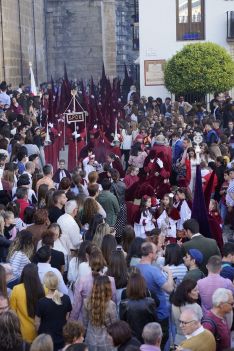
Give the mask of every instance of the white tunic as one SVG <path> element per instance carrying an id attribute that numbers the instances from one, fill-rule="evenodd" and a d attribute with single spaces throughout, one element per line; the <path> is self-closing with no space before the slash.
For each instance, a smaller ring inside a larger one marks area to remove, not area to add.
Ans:
<path id="1" fill-rule="evenodd" d="M 187 220 L 191 218 L 191 211 L 186 200 L 183 200 L 179 213 L 180 213 L 180 218 L 177 223 L 177 229 L 179 230 L 183 230 L 183 223 Z M 176 204 L 175 207 L 177 207 Z"/>
<path id="2" fill-rule="evenodd" d="M 168 216 L 166 210 L 164 210 L 157 220 L 157 223 L 160 230 L 161 228 L 161 234 L 166 236 L 167 237 L 171 237 L 176 238 L 176 226 L 177 220 L 174 220 Z"/>
<path id="3" fill-rule="evenodd" d="M 134 222 L 134 229 L 136 237 L 146 238 L 146 234 L 145 233 L 154 229 L 155 227 L 155 226 L 152 220 L 153 218 L 153 216 L 148 209 L 145 212 L 145 216 L 142 212 L 141 215 L 139 223 Z"/>

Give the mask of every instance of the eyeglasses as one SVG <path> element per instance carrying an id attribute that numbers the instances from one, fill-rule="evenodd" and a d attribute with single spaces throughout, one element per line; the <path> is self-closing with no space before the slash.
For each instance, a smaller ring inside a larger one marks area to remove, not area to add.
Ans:
<path id="1" fill-rule="evenodd" d="M 179 320 L 179 323 L 183 325 L 187 325 L 193 322 L 195 322 L 195 320 L 189 321 L 188 322 Z"/>
<path id="2" fill-rule="evenodd" d="M 225 302 L 231 306 L 234 306 L 234 302 L 229 303 L 231 302 L 229 302 Z"/>

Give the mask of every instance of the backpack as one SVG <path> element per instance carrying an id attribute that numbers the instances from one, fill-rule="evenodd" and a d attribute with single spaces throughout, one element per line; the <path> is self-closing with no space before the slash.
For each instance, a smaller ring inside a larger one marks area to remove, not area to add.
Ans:
<path id="1" fill-rule="evenodd" d="M 218 329 L 216 324 L 211 318 L 207 317 L 203 317 L 201 321 L 201 322 L 203 326 L 203 323 L 209 323 L 212 327 L 212 328 L 214 331 L 213 335 L 214 335 L 216 343 L 217 343 L 217 345 L 221 342 L 221 338 L 218 332 Z"/>

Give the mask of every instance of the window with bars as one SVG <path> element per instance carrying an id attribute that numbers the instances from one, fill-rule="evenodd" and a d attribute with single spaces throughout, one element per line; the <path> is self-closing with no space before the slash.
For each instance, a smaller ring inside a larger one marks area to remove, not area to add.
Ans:
<path id="1" fill-rule="evenodd" d="M 204 5 L 205 7 L 204 0 L 176 0 L 176 10 L 177 22 L 176 26 L 177 38 L 178 41 L 193 40 L 205 40 L 205 24 L 204 20 L 205 16 Z"/>

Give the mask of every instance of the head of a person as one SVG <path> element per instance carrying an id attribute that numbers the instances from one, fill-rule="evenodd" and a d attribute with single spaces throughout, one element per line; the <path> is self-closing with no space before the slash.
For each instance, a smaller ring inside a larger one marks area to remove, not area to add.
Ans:
<path id="1" fill-rule="evenodd" d="M 212 304 L 214 308 L 218 309 L 221 314 L 224 315 L 229 313 L 232 311 L 234 304 L 233 294 L 232 294 L 231 290 L 223 288 L 219 288 L 217 289 L 216 289 L 212 296 Z"/>
<path id="2" fill-rule="evenodd" d="M 39 263 L 46 263 L 50 262 L 51 256 L 51 249 L 47 246 L 43 246 L 37 251 L 36 255 Z"/>
<path id="3" fill-rule="evenodd" d="M 74 344 L 79 344 L 83 342 L 84 340 L 85 330 L 81 322 L 77 321 L 71 321 L 68 321 L 63 328 L 63 336 L 65 344 L 65 345 Z"/>
<path id="4" fill-rule="evenodd" d="M 120 174 L 118 170 L 113 168 L 112 170 L 111 168 L 111 177 L 114 182 L 117 182 L 120 178 Z"/>
<path id="5" fill-rule="evenodd" d="M 5 223 L 5 225 L 11 225 L 15 223 L 15 219 L 14 214 L 12 211 L 5 211 L 4 213 L 3 211 L 3 216 Z"/>
<path id="6" fill-rule="evenodd" d="M 54 241 L 61 237 L 62 232 L 59 224 L 55 223 L 51 223 L 48 227 L 48 229 L 51 233 L 52 231 L 54 235 Z"/>
<path id="7" fill-rule="evenodd" d="M 83 211 L 83 216 L 84 216 L 87 223 L 91 223 L 90 222 L 94 215 L 98 213 L 99 211 L 99 207 L 97 202 L 94 198 L 90 197 L 89 197 L 85 199 Z"/>
<path id="8" fill-rule="evenodd" d="M 94 278 L 92 291 L 91 293 L 88 304 L 90 313 L 90 319 L 92 324 L 97 327 L 103 326 L 105 321 L 106 313 L 106 309 L 107 303 L 111 300 L 112 292 L 111 283 L 109 277 L 105 275 L 100 275 L 98 274 L 94 276 Z"/>
<path id="9" fill-rule="evenodd" d="M 45 288 L 46 288 L 53 293 L 53 295 L 52 299 L 57 305 L 61 305 L 62 304 L 61 300 L 61 296 L 59 291 L 58 290 L 59 280 L 57 276 L 54 272 L 50 271 L 48 271 L 45 275 L 43 281 Z"/>
<path id="10" fill-rule="evenodd" d="M 151 207 L 151 197 L 146 195 L 144 195 L 141 200 L 140 209 L 141 211 L 145 211 L 147 209 Z"/>
<path id="11" fill-rule="evenodd" d="M 46 334 L 43 333 L 43 334 L 38 335 L 33 341 L 30 348 L 30 351 L 53 351 L 54 349 L 53 345 L 53 341 L 50 335 Z"/>
<path id="12" fill-rule="evenodd" d="M 34 216 L 33 218 L 34 224 L 38 225 L 42 225 L 46 223 L 48 223 L 48 211 L 45 209 L 37 209 L 35 213 L 34 212 Z"/>
<path id="13" fill-rule="evenodd" d="M 110 226 L 106 223 L 103 222 L 103 218 L 102 217 L 102 222 L 96 226 L 96 229 L 92 240 L 94 244 L 101 249 L 103 238 L 106 236 L 104 235 L 110 234 Z M 96 216 L 100 216 L 99 214 Z"/>
<path id="14" fill-rule="evenodd" d="M 25 168 L 28 173 L 33 174 L 35 171 L 35 165 L 32 161 L 28 161 L 25 165 Z"/>
<path id="15" fill-rule="evenodd" d="M 101 251 L 98 247 L 94 246 L 91 249 L 89 256 L 89 265 L 93 273 L 98 273 L 103 270 L 103 269 L 106 265 L 106 264 L 105 260 Z"/>
<path id="16" fill-rule="evenodd" d="M 181 282 L 177 287 L 171 299 L 172 304 L 178 307 L 185 306 L 183 305 L 195 303 L 198 299 L 199 295 L 196 281 L 195 281 L 191 279 L 186 279 Z"/>
<path id="17" fill-rule="evenodd" d="M 104 178 L 101 183 L 103 190 L 106 191 L 110 190 L 111 185 L 111 181 L 107 178 Z"/>
<path id="18" fill-rule="evenodd" d="M 1 291 L 0 293 L 0 316 L 4 313 L 10 309 L 9 301 L 7 296 L 5 296 Z"/>
<path id="19" fill-rule="evenodd" d="M 77 214 L 78 210 L 77 202 L 74 200 L 70 200 L 66 202 L 65 207 L 65 213 L 70 215 L 74 218 Z"/>
<path id="20" fill-rule="evenodd" d="M 208 273 L 210 273 L 219 274 L 221 270 L 222 266 L 222 260 L 220 256 L 216 255 L 210 257 L 207 263 L 207 264 L 206 268 L 207 266 Z"/>
<path id="21" fill-rule="evenodd" d="M 21 199 L 28 200 L 28 189 L 24 187 L 18 187 L 16 190 L 16 195 L 17 199 Z"/>
<path id="22" fill-rule="evenodd" d="M 126 225 L 123 230 L 122 233 L 122 242 L 123 250 L 126 252 L 128 252 L 129 247 L 132 242 L 135 238 L 135 233 L 134 228 L 130 225 Z"/>
<path id="23" fill-rule="evenodd" d="M 115 161 L 116 157 L 114 153 L 110 153 L 107 157 L 107 162 L 111 163 Z"/>
<path id="24" fill-rule="evenodd" d="M 198 315 L 194 310 L 187 308 L 188 309 L 183 310 L 180 316 L 180 321 L 179 319 L 181 329 L 183 334 L 186 335 L 190 335 L 195 332 L 195 331 L 201 327 L 200 319 Z"/>
<path id="25" fill-rule="evenodd" d="M 46 230 L 42 233 L 41 239 L 42 237 L 42 242 L 41 240 L 42 245 L 45 245 L 51 248 L 52 249 L 54 245 L 55 238 L 55 234 L 54 231 L 48 229 Z"/>
<path id="26" fill-rule="evenodd" d="M 157 346 L 160 347 L 161 342 L 163 334 L 162 335 L 162 330 L 160 324 L 155 322 L 150 323 L 146 324 L 143 330 L 142 335 L 144 342 L 147 345 Z"/>
<path id="27" fill-rule="evenodd" d="M 49 186 L 46 184 L 41 184 L 38 189 L 38 203 L 42 202 L 41 201 L 41 200 L 45 200 L 46 199 L 46 195 L 49 189 Z"/>
<path id="28" fill-rule="evenodd" d="M 34 248 L 32 240 L 32 233 L 28 230 L 23 230 L 18 233 L 16 238 L 12 245 L 10 248 L 9 252 L 11 251 L 11 247 L 12 248 L 14 252 L 17 251 L 21 251 L 25 253 L 30 258 L 33 252 Z"/>
<path id="29" fill-rule="evenodd" d="M 64 190 L 56 190 L 55 192 L 54 190 L 53 196 L 52 196 L 55 207 L 57 205 L 64 206 L 66 204 L 67 200 L 67 198 Z"/>
<path id="30" fill-rule="evenodd" d="M 104 258 L 108 266 L 109 266 L 111 257 L 112 251 L 116 250 L 117 244 L 117 242 L 114 236 L 110 234 L 106 234 L 108 235 L 105 235 L 102 241 L 101 250 Z"/>
<path id="31" fill-rule="evenodd" d="M 114 347 L 118 347 L 126 343 L 130 340 L 132 336 L 132 332 L 130 327 L 128 323 L 124 321 L 120 320 L 116 321 L 109 326 L 108 325 L 107 331 L 109 335 L 112 338 L 112 342 Z"/>
<path id="32" fill-rule="evenodd" d="M 98 172 L 94 171 L 90 172 L 88 175 L 88 179 L 89 183 L 94 184 L 92 183 L 97 183 L 99 177 Z"/>
<path id="33" fill-rule="evenodd" d="M 66 192 L 70 189 L 72 183 L 70 178 L 68 177 L 63 177 L 60 182 L 59 185 L 59 190 L 62 190 Z"/>
<path id="34" fill-rule="evenodd" d="M 141 274 L 140 272 L 134 272 L 129 275 L 126 292 L 128 299 L 133 300 L 138 300 L 143 299 L 146 297 L 147 293 L 147 288 L 146 283 L 144 278 Z"/>
<path id="35" fill-rule="evenodd" d="M 118 289 L 125 288 L 127 284 L 127 266 L 124 254 L 121 248 L 117 248 L 116 250 L 112 251 L 108 268 L 107 275 L 115 278 L 115 282 L 117 290 Z"/>
<path id="36" fill-rule="evenodd" d="M 203 255 L 201 251 L 197 249 L 189 249 L 185 256 L 183 257 L 184 263 L 188 268 L 196 266 L 200 267 L 199 266 L 202 264 L 203 260 Z"/>
<path id="37" fill-rule="evenodd" d="M 136 237 L 131 243 L 128 250 L 127 261 L 128 265 L 129 265 L 132 258 L 141 258 L 142 254 L 141 249 L 142 244 L 146 241 L 142 238 L 138 237 Z"/>
<path id="38" fill-rule="evenodd" d="M 150 262 L 151 262 L 155 261 L 157 254 L 157 249 L 156 245 L 150 242 L 144 242 L 141 247 L 141 253 L 142 259 L 146 259 Z"/>
<path id="39" fill-rule="evenodd" d="M 223 254 L 223 258 L 225 258 L 225 260 L 231 263 L 234 263 L 234 243 L 230 242 L 228 242 L 224 244 L 222 252 Z"/>
<path id="40" fill-rule="evenodd" d="M 183 139 L 183 147 L 185 151 L 189 146 L 190 144 L 190 139 L 186 137 Z"/>
<path id="41" fill-rule="evenodd" d="M 90 197 L 97 197 L 99 194 L 99 185 L 97 183 L 93 183 L 92 185 L 92 183 L 88 185 L 88 192 Z"/>
<path id="42" fill-rule="evenodd" d="M 183 263 L 183 260 L 181 248 L 178 244 L 174 243 L 170 244 L 169 243 L 166 247 L 165 254 L 165 265 L 173 265 L 177 266 Z"/>
<path id="43" fill-rule="evenodd" d="M 36 211 L 35 207 L 29 206 L 27 207 L 26 207 L 24 212 L 23 219 L 24 223 L 28 225 L 33 223 L 35 211 Z"/>
<path id="44" fill-rule="evenodd" d="M 229 171 L 229 177 L 230 179 L 234 179 L 234 168 L 231 168 Z"/>
<path id="45" fill-rule="evenodd" d="M 211 130 L 212 130 L 212 123 L 206 122 L 205 125 L 205 131 L 207 132 Z"/>
<path id="46" fill-rule="evenodd" d="M 61 170 L 65 169 L 65 161 L 66 160 L 62 159 L 60 160 L 59 161 L 59 167 Z"/>
<path id="47" fill-rule="evenodd" d="M 1 350 L 18 350 L 23 347 L 22 346 L 22 341 L 23 341 L 20 328 L 20 322 L 15 312 L 14 312 L 10 310 L 6 311 L 0 315 L 0 341 Z"/>
<path id="48" fill-rule="evenodd" d="M 191 239 L 191 237 L 195 234 L 199 233 L 199 224 L 197 220 L 192 218 L 187 220 L 186 220 L 183 225 L 184 231 L 185 229 L 185 233 L 187 237 L 187 238 Z"/>
<path id="49" fill-rule="evenodd" d="M 44 176 L 51 177 L 52 179 L 53 173 L 53 166 L 50 164 L 45 164 L 47 165 L 43 166 L 43 172 Z"/>

